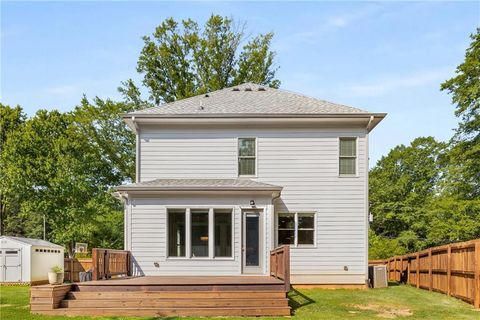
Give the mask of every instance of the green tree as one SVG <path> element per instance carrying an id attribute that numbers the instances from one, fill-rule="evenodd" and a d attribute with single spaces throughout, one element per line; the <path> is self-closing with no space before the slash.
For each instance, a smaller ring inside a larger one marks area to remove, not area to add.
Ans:
<path id="1" fill-rule="evenodd" d="M 76 127 L 81 135 L 88 139 L 93 151 L 97 153 L 97 156 L 109 165 L 110 170 L 104 173 L 109 176 L 104 177 L 106 180 L 105 184 L 110 185 L 122 184 L 122 182 L 135 181 L 135 134 L 127 126 L 120 115 L 134 110 L 135 104 L 131 103 L 115 102 L 108 99 L 104 100 L 97 97 L 90 101 L 84 96 L 79 105 L 73 110 L 73 120 Z"/>
<path id="2" fill-rule="evenodd" d="M 397 238 L 402 236 L 404 246 L 409 249 L 415 249 L 417 245 L 416 239 L 424 239 L 426 231 L 426 214 L 425 207 L 439 191 L 438 184 L 444 168 L 440 165 L 439 158 L 445 148 L 445 144 L 436 141 L 431 137 L 416 138 L 409 146 L 400 145 L 392 149 L 387 156 L 382 157 L 370 172 L 370 200 L 371 206 L 370 210 L 374 217 L 371 227 L 378 235 L 390 238 Z"/>
<path id="3" fill-rule="evenodd" d="M 480 27 L 475 34 L 471 35 L 472 42 L 466 52 L 465 57 L 465 61 L 458 66 L 454 77 L 444 82 L 441 86 L 441 90 L 445 90 L 452 95 L 452 101 L 456 106 L 455 115 L 461 119 L 455 135 L 451 141 L 451 149 L 448 155 L 449 169 L 447 173 L 447 187 L 450 195 L 460 198 L 469 199 L 477 199 L 480 195 Z"/>
<path id="4" fill-rule="evenodd" d="M 108 130 L 114 130 L 116 126 L 108 126 L 111 109 L 117 110 L 120 106 L 112 106 L 109 102 L 93 106 L 84 101 L 83 105 L 78 107 L 74 112 L 65 113 L 41 110 L 33 117 L 27 120 L 21 128 L 10 134 L 2 154 L 2 160 L 5 164 L 5 178 L 9 194 L 18 195 L 16 200 L 19 205 L 19 213 L 14 222 L 22 226 L 21 235 L 38 238 L 42 237 L 42 220 L 45 215 L 47 223 L 47 239 L 66 246 L 71 256 L 75 242 L 100 243 L 109 247 L 121 247 L 116 236 L 123 234 L 123 220 L 120 214 L 122 210 L 121 203 L 111 196 L 111 187 L 120 184 L 130 177 L 116 166 L 124 156 L 120 154 L 110 155 L 119 151 L 115 151 L 118 137 L 107 135 Z M 86 117 L 87 111 L 91 111 L 96 120 Z M 95 236 L 101 236 L 94 241 Z"/>
<path id="5" fill-rule="evenodd" d="M 21 107 L 17 106 L 13 108 L 9 106 L 0 103 L 0 151 L 3 155 L 4 146 L 10 134 L 22 126 L 26 118 Z M 9 198 L 8 191 L 8 186 L 5 179 L 5 165 L 0 154 L 0 235 L 4 234 L 5 221 L 8 215 L 14 215 L 18 208 L 17 204 Z"/>
<path id="6" fill-rule="evenodd" d="M 274 63 L 275 52 L 270 49 L 273 33 L 262 34 L 255 36 L 244 44 L 245 28 L 229 18 L 216 15 L 212 15 L 201 30 L 197 22 L 190 19 L 183 20 L 179 23 L 172 18 L 167 19 L 158 26 L 152 36 L 143 36 L 144 44 L 137 65 L 137 70 L 143 77 L 143 84 L 149 92 L 149 100 L 155 104 L 169 102 L 212 91 L 249 81 L 273 87 L 278 87 L 280 83 L 275 77 L 276 69 Z M 126 80 L 120 90 L 129 102 L 134 102 L 138 107 L 143 107 L 148 103 L 140 98 L 140 91 L 131 80 Z"/>
<path id="7" fill-rule="evenodd" d="M 398 239 L 391 239 L 384 237 L 376 235 L 372 230 L 369 230 L 369 249 L 368 258 L 372 260 L 373 259 L 386 259 L 398 255 L 403 255 L 408 251 L 404 248 Z"/>
<path id="8" fill-rule="evenodd" d="M 428 219 L 426 241 L 428 246 L 434 246 L 449 243 L 463 241 L 480 238 L 480 200 L 462 200 L 457 198 L 445 197 L 439 197 L 428 206 Z"/>

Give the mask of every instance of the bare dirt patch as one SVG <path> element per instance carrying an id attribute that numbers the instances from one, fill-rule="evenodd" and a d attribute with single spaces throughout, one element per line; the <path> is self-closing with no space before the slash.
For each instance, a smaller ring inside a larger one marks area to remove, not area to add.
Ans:
<path id="1" fill-rule="evenodd" d="M 395 306 L 383 305 L 372 304 L 360 305 L 352 305 L 353 308 L 364 311 L 371 311 L 376 312 L 378 317 L 389 319 L 394 319 L 398 317 L 408 317 L 413 315 L 413 313 L 410 309 L 406 308 L 400 308 Z"/>

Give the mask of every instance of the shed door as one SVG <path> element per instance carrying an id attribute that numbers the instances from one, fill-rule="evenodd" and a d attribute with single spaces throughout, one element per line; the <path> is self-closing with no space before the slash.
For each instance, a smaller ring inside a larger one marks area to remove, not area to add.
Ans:
<path id="1" fill-rule="evenodd" d="M 3 249 L 2 255 L 4 276 L 3 281 L 6 282 L 17 282 L 21 281 L 21 264 L 20 249 Z"/>

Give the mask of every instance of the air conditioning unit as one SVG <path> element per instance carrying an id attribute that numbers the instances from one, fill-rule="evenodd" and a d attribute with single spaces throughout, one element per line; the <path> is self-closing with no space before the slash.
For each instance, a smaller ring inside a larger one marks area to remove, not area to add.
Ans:
<path id="1" fill-rule="evenodd" d="M 369 266 L 369 278 L 371 286 L 371 287 L 376 288 L 384 288 L 388 287 L 386 266 L 385 265 L 377 266 L 379 265 L 375 266 Z"/>

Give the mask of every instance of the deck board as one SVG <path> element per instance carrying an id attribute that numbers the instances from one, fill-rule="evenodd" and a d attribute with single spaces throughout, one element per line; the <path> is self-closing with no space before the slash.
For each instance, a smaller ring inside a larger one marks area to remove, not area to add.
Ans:
<path id="1" fill-rule="evenodd" d="M 104 280 L 100 280 L 78 283 L 76 284 L 83 286 L 122 286 L 155 285 L 159 286 L 164 285 L 254 285 L 283 284 L 283 281 L 270 276 L 192 276 L 145 276 L 141 277 L 129 277 Z"/>

